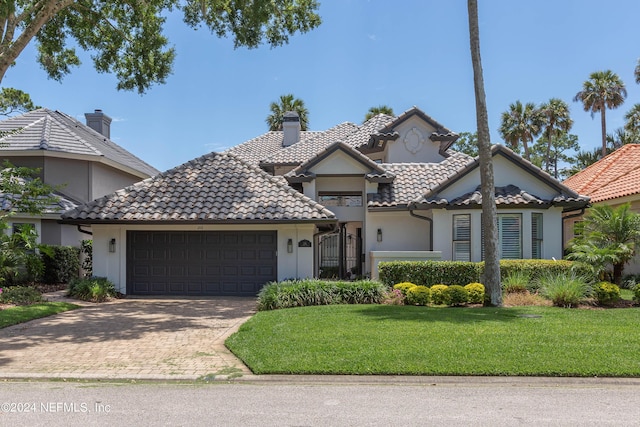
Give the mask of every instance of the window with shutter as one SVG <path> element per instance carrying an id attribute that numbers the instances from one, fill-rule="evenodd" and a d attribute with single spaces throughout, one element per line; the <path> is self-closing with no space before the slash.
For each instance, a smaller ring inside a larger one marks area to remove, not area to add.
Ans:
<path id="1" fill-rule="evenodd" d="M 470 222 L 470 214 L 460 214 L 456 215 L 453 215 L 453 261 L 471 261 L 471 246 L 470 241 L 471 237 Z"/>
<path id="2" fill-rule="evenodd" d="M 532 221 L 532 227 L 531 231 L 532 233 L 532 259 L 542 259 L 543 227 L 543 213 L 532 213 L 531 217 Z"/>
<path id="3" fill-rule="evenodd" d="M 498 242 L 499 258 L 502 259 L 522 259 L 522 218 L 521 214 L 498 214 L 497 219 L 499 244 Z M 484 261 L 484 231 L 481 235 L 482 239 L 482 258 Z"/>

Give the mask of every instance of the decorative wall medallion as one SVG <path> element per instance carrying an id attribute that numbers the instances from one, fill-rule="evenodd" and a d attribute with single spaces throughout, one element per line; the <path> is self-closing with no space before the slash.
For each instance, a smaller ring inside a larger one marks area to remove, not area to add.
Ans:
<path id="1" fill-rule="evenodd" d="M 425 138 L 421 132 L 415 127 L 408 131 L 403 140 L 405 147 L 410 153 L 415 154 L 422 149 L 423 145 L 425 141 Z"/>

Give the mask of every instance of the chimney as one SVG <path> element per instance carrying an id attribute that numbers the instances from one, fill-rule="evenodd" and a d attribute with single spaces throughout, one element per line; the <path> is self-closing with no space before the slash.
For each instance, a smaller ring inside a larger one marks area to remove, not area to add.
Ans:
<path id="1" fill-rule="evenodd" d="M 101 134 L 108 139 L 110 139 L 110 125 L 112 121 L 111 117 L 110 117 L 103 113 L 101 109 L 97 109 L 92 113 L 85 113 L 86 125 Z"/>
<path id="2" fill-rule="evenodd" d="M 287 147 L 292 145 L 296 143 L 300 140 L 300 134 L 301 128 L 299 115 L 295 112 L 289 111 L 284 114 L 282 126 L 283 132 L 283 141 L 282 146 Z"/>

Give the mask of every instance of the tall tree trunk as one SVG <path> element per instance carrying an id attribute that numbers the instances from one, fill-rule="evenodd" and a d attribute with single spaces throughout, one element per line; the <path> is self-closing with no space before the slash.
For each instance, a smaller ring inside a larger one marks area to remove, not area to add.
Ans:
<path id="1" fill-rule="evenodd" d="M 490 297 L 490 305 L 497 306 L 502 306 L 502 293 L 500 281 L 500 268 L 498 252 L 498 241 L 497 218 L 495 199 L 494 176 L 491 151 L 490 135 L 481 61 L 480 50 L 477 0 L 468 0 L 469 27 L 471 56 L 473 65 L 478 139 L 479 162 L 481 178 L 482 210 L 482 223 L 484 234 L 485 266 L 483 280 L 486 289 Z"/>
<path id="2" fill-rule="evenodd" d="M 547 173 L 550 173 L 551 169 L 550 161 L 551 161 L 551 154 L 552 137 L 552 133 L 550 129 L 547 135 L 547 140 L 548 138 L 545 157 L 545 169 Z M 550 122 L 549 127 L 553 126 Z"/>
<path id="3" fill-rule="evenodd" d="M 602 149 L 601 153 L 603 159 L 607 154 L 606 133 L 606 121 L 605 112 L 606 106 L 603 102 L 603 104 L 601 107 L 601 118 L 602 140 Z"/>

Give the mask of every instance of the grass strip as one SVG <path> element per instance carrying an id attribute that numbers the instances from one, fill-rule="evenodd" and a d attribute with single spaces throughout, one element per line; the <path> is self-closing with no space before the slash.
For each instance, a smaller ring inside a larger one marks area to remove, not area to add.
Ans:
<path id="1" fill-rule="evenodd" d="M 640 334 L 637 329 L 640 309 L 565 309 L 553 307 L 475 308 L 446 308 L 376 305 L 337 305 L 285 309 L 257 313 L 226 341 L 227 346 L 257 374 L 359 374 L 420 375 L 506 375 L 529 376 L 640 376 Z"/>
<path id="2" fill-rule="evenodd" d="M 81 306 L 63 302 L 47 302 L 30 305 L 12 307 L 0 311 L 0 328 L 4 328 L 13 325 L 29 321 L 35 319 L 49 316 L 66 311 L 78 308 Z"/>

